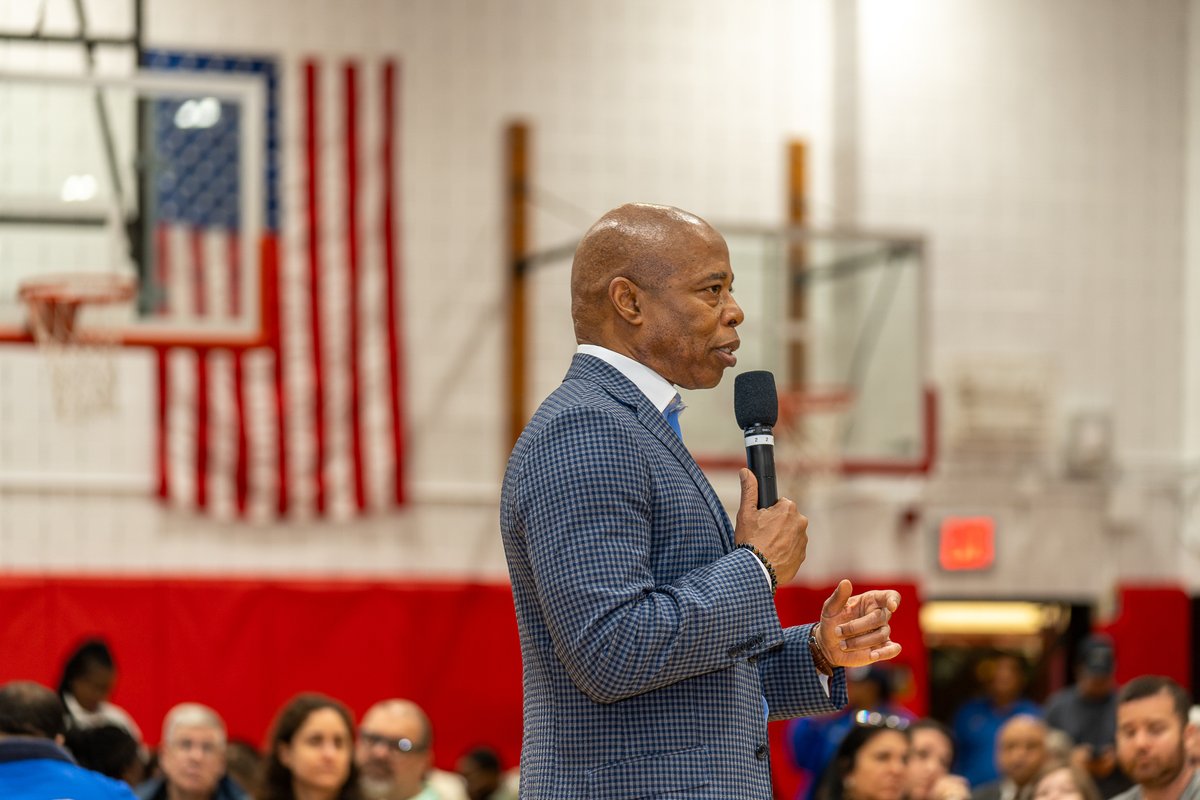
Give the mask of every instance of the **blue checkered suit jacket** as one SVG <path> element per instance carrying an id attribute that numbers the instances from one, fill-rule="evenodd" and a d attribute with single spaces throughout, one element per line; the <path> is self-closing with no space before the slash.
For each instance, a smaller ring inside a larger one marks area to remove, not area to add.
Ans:
<path id="1" fill-rule="evenodd" d="M 764 696 L 772 719 L 832 711 L 846 703 L 843 670 L 835 671 L 831 699 L 820 685 L 807 646 L 811 625 L 782 630 L 765 576 L 752 553 L 734 548 L 733 527 L 704 475 L 662 416 L 629 380 L 598 358 L 577 354 L 562 385 L 543 403 L 519 439 L 507 466 L 501 502 L 501 528 L 511 577 L 523 657 L 525 730 L 521 760 L 521 796 L 534 799 L 631 798 L 669 797 L 723 800 L 771 797 Z"/>

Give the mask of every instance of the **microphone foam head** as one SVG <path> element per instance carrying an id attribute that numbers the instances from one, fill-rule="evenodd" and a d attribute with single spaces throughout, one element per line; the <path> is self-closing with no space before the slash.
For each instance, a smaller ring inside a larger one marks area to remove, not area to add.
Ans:
<path id="1" fill-rule="evenodd" d="M 756 425 L 775 426 L 778 415 L 778 401 L 775 382 L 772 372 L 763 370 L 743 372 L 735 377 L 734 396 L 735 415 L 738 426 L 743 429 Z"/>

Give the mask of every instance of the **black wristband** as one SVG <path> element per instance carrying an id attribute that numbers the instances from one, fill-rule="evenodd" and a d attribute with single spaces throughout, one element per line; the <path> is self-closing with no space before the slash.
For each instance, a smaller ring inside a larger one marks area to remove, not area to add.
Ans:
<path id="1" fill-rule="evenodd" d="M 769 575 L 772 595 L 776 595 L 778 584 L 777 575 L 772 564 L 759 549 L 752 544 L 748 543 L 742 543 L 736 546 L 741 549 L 746 549 L 753 553 L 765 567 Z"/>

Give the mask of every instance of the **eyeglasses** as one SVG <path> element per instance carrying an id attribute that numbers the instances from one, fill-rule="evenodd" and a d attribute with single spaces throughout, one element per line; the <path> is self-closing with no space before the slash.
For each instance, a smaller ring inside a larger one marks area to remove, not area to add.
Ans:
<path id="1" fill-rule="evenodd" d="M 884 727 L 902 731 L 908 728 L 910 720 L 895 714 L 886 714 L 876 711 L 861 710 L 855 713 L 854 719 L 857 724 L 875 727 Z"/>
<path id="2" fill-rule="evenodd" d="M 359 741 L 368 747 L 383 746 L 387 748 L 389 752 L 406 753 L 419 753 L 427 749 L 427 745 L 419 745 L 409 738 L 391 738 L 370 731 L 359 730 Z"/>

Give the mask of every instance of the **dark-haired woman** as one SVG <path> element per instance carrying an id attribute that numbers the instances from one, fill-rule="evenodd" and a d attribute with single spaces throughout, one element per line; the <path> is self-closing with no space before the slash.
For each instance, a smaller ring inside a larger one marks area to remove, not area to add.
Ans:
<path id="1" fill-rule="evenodd" d="M 318 694 L 300 694 L 287 703 L 276 718 L 269 740 L 267 762 L 260 800 L 361 800 L 357 772 L 352 759 L 354 729 L 353 720 L 347 708 L 337 700 Z"/>
<path id="2" fill-rule="evenodd" d="M 114 659 L 104 639 L 86 639 L 73 652 L 64 665 L 58 688 L 58 692 L 68 712 L 70 726 L 76 728 L 92 728 L 107 725 L 115 725 L 124 729 L 140 744 L 142 740 L 141 731 L 130 715 L 123 709 L 107 701 L 114 687 L 117 673 Z"/>
<path id="3" fill-rule="evenodd" d="M 905 788 L 907 762 L 910 743 L 906 730 L 896 727 L 857 724 L 844 738 L 826 772 L 817 796 L 819 800 L 902 800 Z"/>

